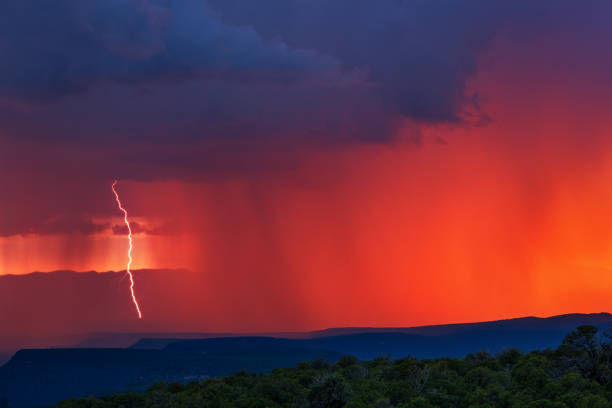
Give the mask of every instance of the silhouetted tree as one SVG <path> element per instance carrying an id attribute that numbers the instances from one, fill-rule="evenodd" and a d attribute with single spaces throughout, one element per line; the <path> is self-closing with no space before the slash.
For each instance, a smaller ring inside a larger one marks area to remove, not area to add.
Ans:
<path id="1" fill-rule="evenodd" d="M 329 375 L 316 379 L 311 388 L 311 391 L 308 398 L 310 403 L 310 406 L 314 408 L 341 408 L 346 404 L 349 394 L 348 388 L 342 377 L 335 375 Z"/>
<path id="2" fill-rule="evenodd" d="M 560 348 L 559 351 L 569 368 L 574 368 L 580 371 L 586 378 L 603 383 L 608 381 L 611 373 L 609 368 L 610 360 L 610 344 L 603 341 L 599 333 L 599 329 L 591 325 L 583 325 L 566 335 Z"/>

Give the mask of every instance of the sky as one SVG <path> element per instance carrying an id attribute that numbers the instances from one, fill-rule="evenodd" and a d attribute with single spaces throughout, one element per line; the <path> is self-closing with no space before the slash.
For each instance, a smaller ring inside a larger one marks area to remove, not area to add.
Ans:
<path id="1" fill-rule="evenodd" d="M 134 269 L 154 269 L 164 273 L 137 272 L 135 290 L 142 297 L 143 327 L 128 300 L 117 306 L 116 300 L 130 297 L 128 280 L 117 280 L 108 310 L 88 330 L 113 326 L 122 330 L 253 331 L 312 330 L 335 326 L 402 326 L 488 320 L 533 315 L 609 311 L 612 276 L 612 88 L 611 3 L 607 1 L 363 0 L 185 0 L 111 0 L 38 2 L 33 0 L 5 0 L 0 9 L 0 275 L 24 275 L 36 271 L 122 271 L 126 268 L 127 235 L 110 187 L 114 179 L 134 229 Z M 72 308 L 58 310 L 56 333 L 83 330 L 95 283 L 85 293 L 48 284 L 31 293 L 24 284 L 5 299 L 1 319 L 26 322 L 13 333 L 33 335 L 50 320 L 37 312 L 61 297 L 70 297 Z M 101 283 L 100 294 L 109 292 L 107 283 Z"/>

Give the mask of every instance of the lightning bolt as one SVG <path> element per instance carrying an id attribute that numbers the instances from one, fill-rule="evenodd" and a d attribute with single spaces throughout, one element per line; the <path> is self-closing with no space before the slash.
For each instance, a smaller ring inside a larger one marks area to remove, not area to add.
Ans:
<path id="1" fill-rule="evenodd" d="M 129 277 L 130 281 L 130 288 L 132 300 L 135 306 L 139 319 L 142 319 L 142 314 L 137 299 L 135 295 L 134 286 L 134 280 L 133 275 L 131 271 L 131 265 L 133 260 L 132 256 L 133 244 L 132 232 L 130 223 L 128 219 L 128 214 L 127 210 L 123 207 L 119 197 L 119 195 L 115 188 L 119 180 L 114 180 L 114 181 L 111 187 L 113 192 L 115 196 L 116 201 L 119 208 L 122 212 L 124 216 L 124 222 L 127 227 L 128 231 L 128 235 L 129 247 L 127 255 L 128 261 L 126 268 L 126 272 Z"/>

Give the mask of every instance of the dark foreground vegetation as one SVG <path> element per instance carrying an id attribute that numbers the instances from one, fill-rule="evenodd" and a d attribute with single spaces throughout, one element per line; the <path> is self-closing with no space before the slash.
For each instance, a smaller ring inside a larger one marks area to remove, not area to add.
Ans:
<path id="1" fill-rule="evenodd" d="M 581 326 L 565 337 L 562 345 L 555 350 L 533 351 L 525 355 L 515 348 L 492 356 L 486 352 L 471 354 L 462 359 L 445 358 L 425 360 L 411 358 L 391 359 L 383 357 L 362 362 L 351 356 L 342 357 L 333 365 L 322 359 L 300 364 L 293 368 L 278 369 L 268 374 L 252 374 L 242 371 L 230 376 L 185 384 L 156 384 L 143 394 L 131 393 L 99 398 L 74 399 L 60 403 L 58 408 L 110 408 L 171 407 L 175 408 L 216 407 L 317 407 L 378 407 L 417 408 L 434 407 L 453 408 L 458 407 L 597 408 L 612 407 L 612 331 L 601 332 L 595 326 Z"/>

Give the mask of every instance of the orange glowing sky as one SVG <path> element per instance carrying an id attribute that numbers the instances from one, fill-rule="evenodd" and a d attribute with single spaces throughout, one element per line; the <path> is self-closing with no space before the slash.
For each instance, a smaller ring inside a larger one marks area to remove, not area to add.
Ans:
<path id="1" fill-rule="evenodd" d="M 404 326 L 610 310 L 612 287 L 612 139 L 611 94 L 595 84 L 604 73 L 596 70 L 578 78 L 572 67 L 559 66 L 564 50 L 552 48 L 546 38 L 529 46 L 514 43 L 512 37 L 500 35 L 488 52 L 480 56 L 478 74 L 469 81 L 466 93 L 478 91 L 482 108 L 493 120 L 480 124 L 422 124 L 405 118 L 392 143 L 342 145 L 329 149 L 305 149 L 293 155 L 294 165 L 289 169 L 198 180 L 121 181 L 121 196 L 132 220 L 146 226 L 172 225 L 171 231 L 161 234 L 136 233 L 133 269 L 156 268 L 189 269 L 189 279 L 169 285 L 163 299 L 180 299 L 182 311 L 172 329 L 195 330 L 204 327 L 216 330 L 304 330 L 335 326 Z M 0 238 L 0 274 L 63 269 L 104 271 L 125 269 L 126 236 L 106 231 L 97 234 L 15 235 Z M 114 204 L 111 189 L 92 198 Z M 146 313 L 155 301 L 149 296 L 142 305 L 145 318 L 157 319 Z M 100 222 L 122 223 L 120 212 L 114 217 L 94 218 Z M 547 47 L 546 59 L 537 57 L 541 47 Z M 421 136 L 422 146 L 413 143 L 415 135 Z"/>
<path id="2" fill-rule="evenodd" d="M 271 310 L 288 306 L 301 317 L 294 329 L 342 325 L 403 325 L 491 319 L 529 314 L 546 315 L 568 312 L 607 310 L 612 282 L 612 187 L 612 162 L 602 150 L 582 146 L 571 135 L 588 131 L 601 136 L 602 144 L 610 131 L 608 123 L 584 124 L 571 116 L 558 114 L 568 108 L 561 102 L 547 101 L 548 108 L 526 117 L 515 117 L 511 100 L 504 98 L 504 110 L 489 109 L 496 121 L 485 126 L 462 128 L 431 127 L 422 129 L 425 142 L 422 148 L 403 142 L 401 133 L 393 146 L 371 146 L 333 152 L 311 153 L 295 173 L 215 182 L 126 182 L 122 185 L 125 204 L 136 222 L 153 223 L 168 217 L 178 228 L 174 235 L 135 235 L 134 268 L 183 267 L 195 271 L 207 302 L 227 311 L 211 326 L 223 329 L 240 328 L 239 315 L 247 313 L 266 329 L 281 329 L 293 319 L 268 317 Z M 0 267 L 3 272 L 21 273 L 62 269 L 85 270 L 120 270 L 125 268 L 125 236 L 107 233 L 90 236 L 17 236 L 1 238 Z M 499 134 L 530 134 L 502 146 Z M 439 136 L 448 141 L 447 145 L 432 142 Z M 252 305 L 263 302 L 257 314 Z M 570 111 L 583 117 L 575 105 Z M 120 216 L 110 222 L 121 223 Z"/>

